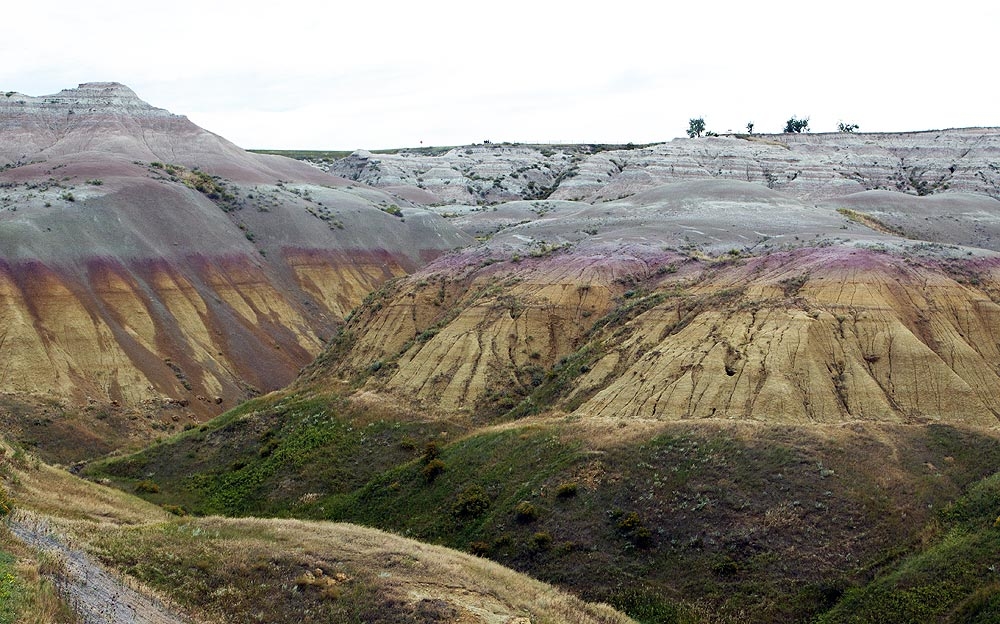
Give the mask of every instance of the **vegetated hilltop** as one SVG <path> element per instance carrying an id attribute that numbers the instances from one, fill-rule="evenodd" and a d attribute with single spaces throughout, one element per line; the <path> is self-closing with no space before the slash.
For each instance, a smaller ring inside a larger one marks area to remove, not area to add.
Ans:
<path id="1" fill-rule="evenodd" d="M 608 602 L 641 621 L 773 622 L 880 618 L 893 622 L 968 621 L 994 614 L 999 590 L 992 562 L 999 553 L 988 514 L 995 506 L 1000 345 L 1000 203 L 957 165 L 948 184 L 890 192 L 837 176 L 799 175 L 786 186 L 711 175 L 723 161 L 713 161 L 698 178 L 659 184 L 607 201 L 539 199 L 434 208 L 481 243 L 443 257 L 374 291 L 295 384 L 140 453 L 88 467 L 89 473 L 128 489 L 148 478 L 160 489 L 148 499 L 202 514 L 297 516 L 359 522 L 486 555 L 590 599 Z M 883 154 L 900 135 L 788 137 L 792 149 L 762 144 L 793 156 L 836 143 Z M 989 145 L 996 130 L 906 135 L 915 154 L 924 150 L 918 138 Z M 692 157 L 718 145 L 756 144 L 759 137 L 674 141 Z"/>
<path id="2" fill-rule="evenodd" d="M 258 392 L 280 388 L 323 347 L 346 313 L 385 280 L 413 270 L 445 251 L 467 244 L 471 239 L 435 215 L 391 194 L 343 180 L 291 159 L 249 153 L 181 117 L 144 103 L 128 88 L 116 83 L 90 83 L 49 96 L 31 97 L 12 92 L 0 95 L 0 356 L 0 392 L 4 392 L 6 425 L 21 429 L 20 440 L 47 445 L 78 434 L 88 443 L 59 459 L 108 451 L 99 438 L 157 427 L 168 429 L 221 411 Z M 47 411 L 41 425 L 25 424 L 19 413 L 37 409 Z M 90 413 L 70 414 L 89 403 Z M 166 411 L 171 417 L 145 418 Z"/>

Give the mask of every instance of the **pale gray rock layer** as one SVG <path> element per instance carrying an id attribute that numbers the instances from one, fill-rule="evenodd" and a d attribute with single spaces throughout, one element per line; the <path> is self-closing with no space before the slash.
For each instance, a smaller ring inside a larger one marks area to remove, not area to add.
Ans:
<path id="1" fill-rule="evenodd" d="M 471 204 L 547 198 L 595 203 L 620 199 L 663 184 L 702 179 L 738 180 L 762 185 L 805 201 L 821 201 L 869 190 L 890 190 L 918 196 L 952 191 L 1000 197 L 1000 128 L 971 128 L 923 132 L 750 135 L 675 139 L 665 143 L 629 149 L 602 150 L 596 146 L 536 146 L 489 144 L 455 148 L 434 157 L 414 150 L 382 155 L 360 150 L 349 157 L 323 166 L 335 174 L 378 187 L 416 186 L 436 197 L 442 203 Z"/>

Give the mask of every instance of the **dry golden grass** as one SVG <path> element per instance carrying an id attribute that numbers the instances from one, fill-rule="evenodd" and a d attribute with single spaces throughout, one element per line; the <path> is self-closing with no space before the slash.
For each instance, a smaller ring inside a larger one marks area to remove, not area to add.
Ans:
<path id="1" fill-rule="evenodd" d="M 203 518 L 179 519 L 131 495 L 80 479 L 30 458 L 14 463 L 7 452 L 8 481 L 17 506 L 56 525 L 77 546 L 90 551 L 113 568 L 138 578 L 140 588 L 148 585 L 203 621 L 225 620 L 229 612 L 265 612 L 275 621 L 296 622 L 302 609 L 357 609 L 379 614 L 375 621 L 396 622 L 415 613 L 436 621 L 505 623 L 524 622 L 625 624 L 633 621 L 607 606 L 591 604 L 490 561 L 437 546 L 354 525 L 286 520 Z M 44 591 L 38 591 L 38 613 L 60 613 Z M 27 567 L 25 577 L 43 583 L 38 560 Z M 35 620 L 40 623 L 64 621 L 52 618 Z"/>
<path id="2" fill-rule="evenodd" d="M 268 531 L 277 541 L 292 544 L 306 552 L 322 552 L 335 543 L 338 558 L 378 571 L 388 591 L 414 599 L 434 599 L 449 602 L 472 614 L 490 614 L 484 621 L 522 616 L 531 618 L 531 622 L 632 622 L 609 607 L 586 603 L 549 585 L 529 578 L 493 562 L 441 547 L 422 543 L 372 529 L 347 524 L 311 523 L 301 521 L 225 520 L 249 531 Z"/>
<path id="3" fill-rule="evenodd" d="M 165 521 L 170 515 L 156 506 L 119 490 L 83 480 L 64 471 L 33 460 L 28 466 L 17 470 L 16 486 L 11 487 L 17 506 L 45 515 L 68 520 L 78 520 L 94 522 L 106 522 L 118 525 Z"/>
<path id="4" fill-rule="evenodd" d="M 502 623 L 507 622 L 625 624 L 633 621 L 607 606 L 588 603 L 488 560 L 355 525 L 291 520 L 233 519 L 215 517 L 182 520 L 160 525 L 85 532 L 80 534 L 103 559 L 124 564 L 141 579 L 168 593 L 172 584 L 177 585 L 173 598 L 210 618 L 262 609 L 270 622 L 294 621 L 302 613 L 380 613 L 377 621 L 402 622 L 414 614 L 434 613 L 433 621 Z M 166 562 L 189 572 L 176 576 L 162 569 Z M 275 587 L 262 605 L 260 587 Z"/>
<path id="5" fill-rule="evenodd" d="M 45 576 L 46 568 L 50 564 L 44 557 L 40 557 L 15 539 L 5 527 L 0 526 L 0 549 L 18 558 L 14 568 L 14 573 L 22 590 L 19 596 L 20 603 L 17 624 L 72 624 L 78 621 L 76 616 L 60 597 L 50 579 Z"/>

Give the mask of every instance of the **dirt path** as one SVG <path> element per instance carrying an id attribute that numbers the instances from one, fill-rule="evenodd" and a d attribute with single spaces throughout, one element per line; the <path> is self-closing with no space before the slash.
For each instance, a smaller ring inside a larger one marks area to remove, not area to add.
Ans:
<path id="1" fill-rule="evenodd" d="M 62 568 L 63 572 L 57 580 L 58 589 L 66 601 L 78 614 L 83 624 L 190 624 L 190 620 L 177 615 L 160 602 L 124 585 L 121 580 L 110 574 L 86 553 L 70 547 L 55 533 L 45 519 L 22 513 L 14 513 L 7 522 L 11 532 L 27 545 L 57 558 L 63 562 Z"/>

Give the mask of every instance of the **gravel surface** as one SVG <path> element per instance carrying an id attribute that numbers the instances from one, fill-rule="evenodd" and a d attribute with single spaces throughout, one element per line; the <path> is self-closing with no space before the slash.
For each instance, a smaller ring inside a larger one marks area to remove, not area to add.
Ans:
<path id="1" fill-rule="evenodd" d="M 63 561 L 62 572 L 56 580 L 60 592 L 66 601 L 77 613 L 82 624 L 117 624 L 121 623 L 166 624 L 190 624 L 190 620 L 175 613 L 158 600 L 147 596 L 127 586 L 118 578 L 110 574 L 89 555 L 66 544 L 63 537 L 55 533 L 45 519 L 18 512 L 8 519 L 8 525 L 13 534 L 27 545 Z"/>

